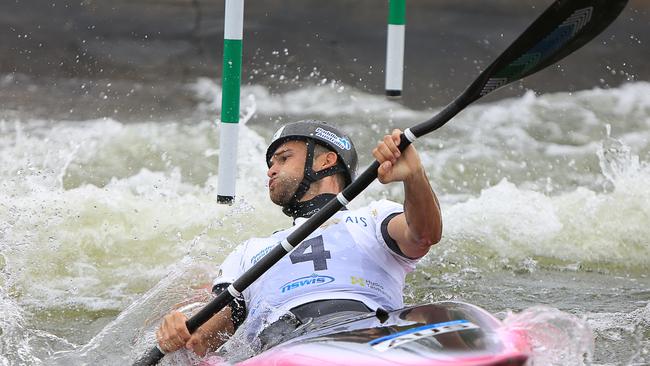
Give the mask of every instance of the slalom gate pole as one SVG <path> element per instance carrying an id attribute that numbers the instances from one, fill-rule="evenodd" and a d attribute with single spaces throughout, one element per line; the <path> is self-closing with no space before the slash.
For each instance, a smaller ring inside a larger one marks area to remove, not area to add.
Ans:
<path id="1" fill-rule="evenodd" d="M 385 88 L 386 96 L 393 98 L 398 98 L 402 96 L 403 78 L 404 50 L 405 36 L 405 0 L 389 0 L 389 11 L 388 22 L 386 60 L 385 77 Z"/>
<path id="2" fill-rule="evenodd" d="M 244 0 L 225 0 L 224 40 L 222 78 L 222 89 L 220 135 L 219 164 L 218 171 L 218 189 L 217 202 L 231 204 L 235 196 L 235 189 L 237 173 L 237 154 L 239 127 L 240 93 L 242 55 L 243 22 L 244 10 Z"/>

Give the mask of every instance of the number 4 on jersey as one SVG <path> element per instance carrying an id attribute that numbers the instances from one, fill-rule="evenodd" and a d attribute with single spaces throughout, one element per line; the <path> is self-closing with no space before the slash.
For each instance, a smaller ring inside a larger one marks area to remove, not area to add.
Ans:
<path id="1" fill-rule="evenodd" d="M 330 251 L 325 250 L 322 235 L 314 238 L 304 241 L 290 253 L 290 257 L 292 264 L 309 261 L 313 261 L 314 271 L 327 270 L 327 259 L 331 259 Z M 307 248 L 311 247 L 311 252 L 306 253 Z"/>

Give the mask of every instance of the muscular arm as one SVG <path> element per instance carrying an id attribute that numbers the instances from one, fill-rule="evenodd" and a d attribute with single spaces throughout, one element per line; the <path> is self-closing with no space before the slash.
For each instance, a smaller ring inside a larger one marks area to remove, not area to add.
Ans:
<path id="1" fill-rule="evenodd" d="M 378 171 L 378 179 L 384 184 L 396 181 L 403 181 L 405 193 L 404 208 L 404 213 L 394 217 L 388 224 L 388 234 L 393 238 L 404 255 L 411 258 L 418 258 L 426 255 L 430 247 L 440 241 L 442 233 L 442 222 L 441 213 L 438 201 L 429 183 L 415 147 L 411 145 L 400 154 L 398 147 L 401 131 L 395 129 L 392 134 L 386 136 L 373 151 L 373 155 L 381 165 Z"/>
<path id="2" fill-rule="evenodd" d="M 430 247 L 440 241 L 442 232 L 442 222 L 439 204 L 435 195 L 429 184 L 423 170 L 418 176 L 408 181 L 404 181 L 405 197 L 404 206 L 405 212 L 393 218 L 388 225 L 388 230 L 389 234 L 396 242 L 401 250 L 407 257 L 414 258 L 419 258 L 427 254 Z"/>

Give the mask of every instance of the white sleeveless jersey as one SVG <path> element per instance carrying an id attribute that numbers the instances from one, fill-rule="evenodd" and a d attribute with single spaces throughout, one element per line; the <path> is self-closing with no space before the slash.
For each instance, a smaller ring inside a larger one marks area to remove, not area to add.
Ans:
<path id="1" fill-rule="evenodd" d="M 382 225 L 386 218 L 403 210 L 402 205 L 382 199 L 358 210 L 340 211 L 307 238 L 243 292 L 247 313 L 247 323 L 258 323 L 257 329 L 274 321 L 293 307 L 313 301 L 327 299 L 351 299 L 361 301 L 373 310 L 379 307 L 389 310 L 404 307 L 402 294 L 406 274 L 414 269 L 416 261 L 399 255 L 389 248 L 382 233 Z M 298 218 L 292 228 L 280 231 L 267 238 L 252 238 L 240 245 L 226 259 L 220 267 L 220 275 L 213 284 L 232 283 L 307 219 Z"/>

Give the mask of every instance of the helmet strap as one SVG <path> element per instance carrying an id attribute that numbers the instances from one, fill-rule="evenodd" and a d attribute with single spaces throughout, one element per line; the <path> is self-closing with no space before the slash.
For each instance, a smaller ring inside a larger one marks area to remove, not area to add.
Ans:
<path id="1" fill-rule="evenodd" d="M 296 217 L 291 214 L 287 213 L 287 209 L 290 212 L 294 212 L 296 207 L 300 204 L 300 199 L 304 196 L 311 186 L 312 183 L 331 175 L 345 171 L 338 161 L 336 165 L 316 172 L 312 169 L 313 165 L 315 147 L 316 143 L 311 140 L 306 140 L 307 153 L 305 161 L 303 180 L 300 183 L 290 202 L 283 207 L 283 212 L 289 216 Z"/>
<path id="2" fill-rule="evenodd" d="M 329 202 L 337 196 L 331 193 L 324 193 L 319 195 L 318 195 L 311 199 L 310 200 L 298 202 L 294 205 L 290 205 L 284 206 L 282 210 L 284 214 L 295 219 L 299 217 L 309 218 L 310 217 L 319 211 Z M 341 210 L 345 210 L 344 206 Z"/>

